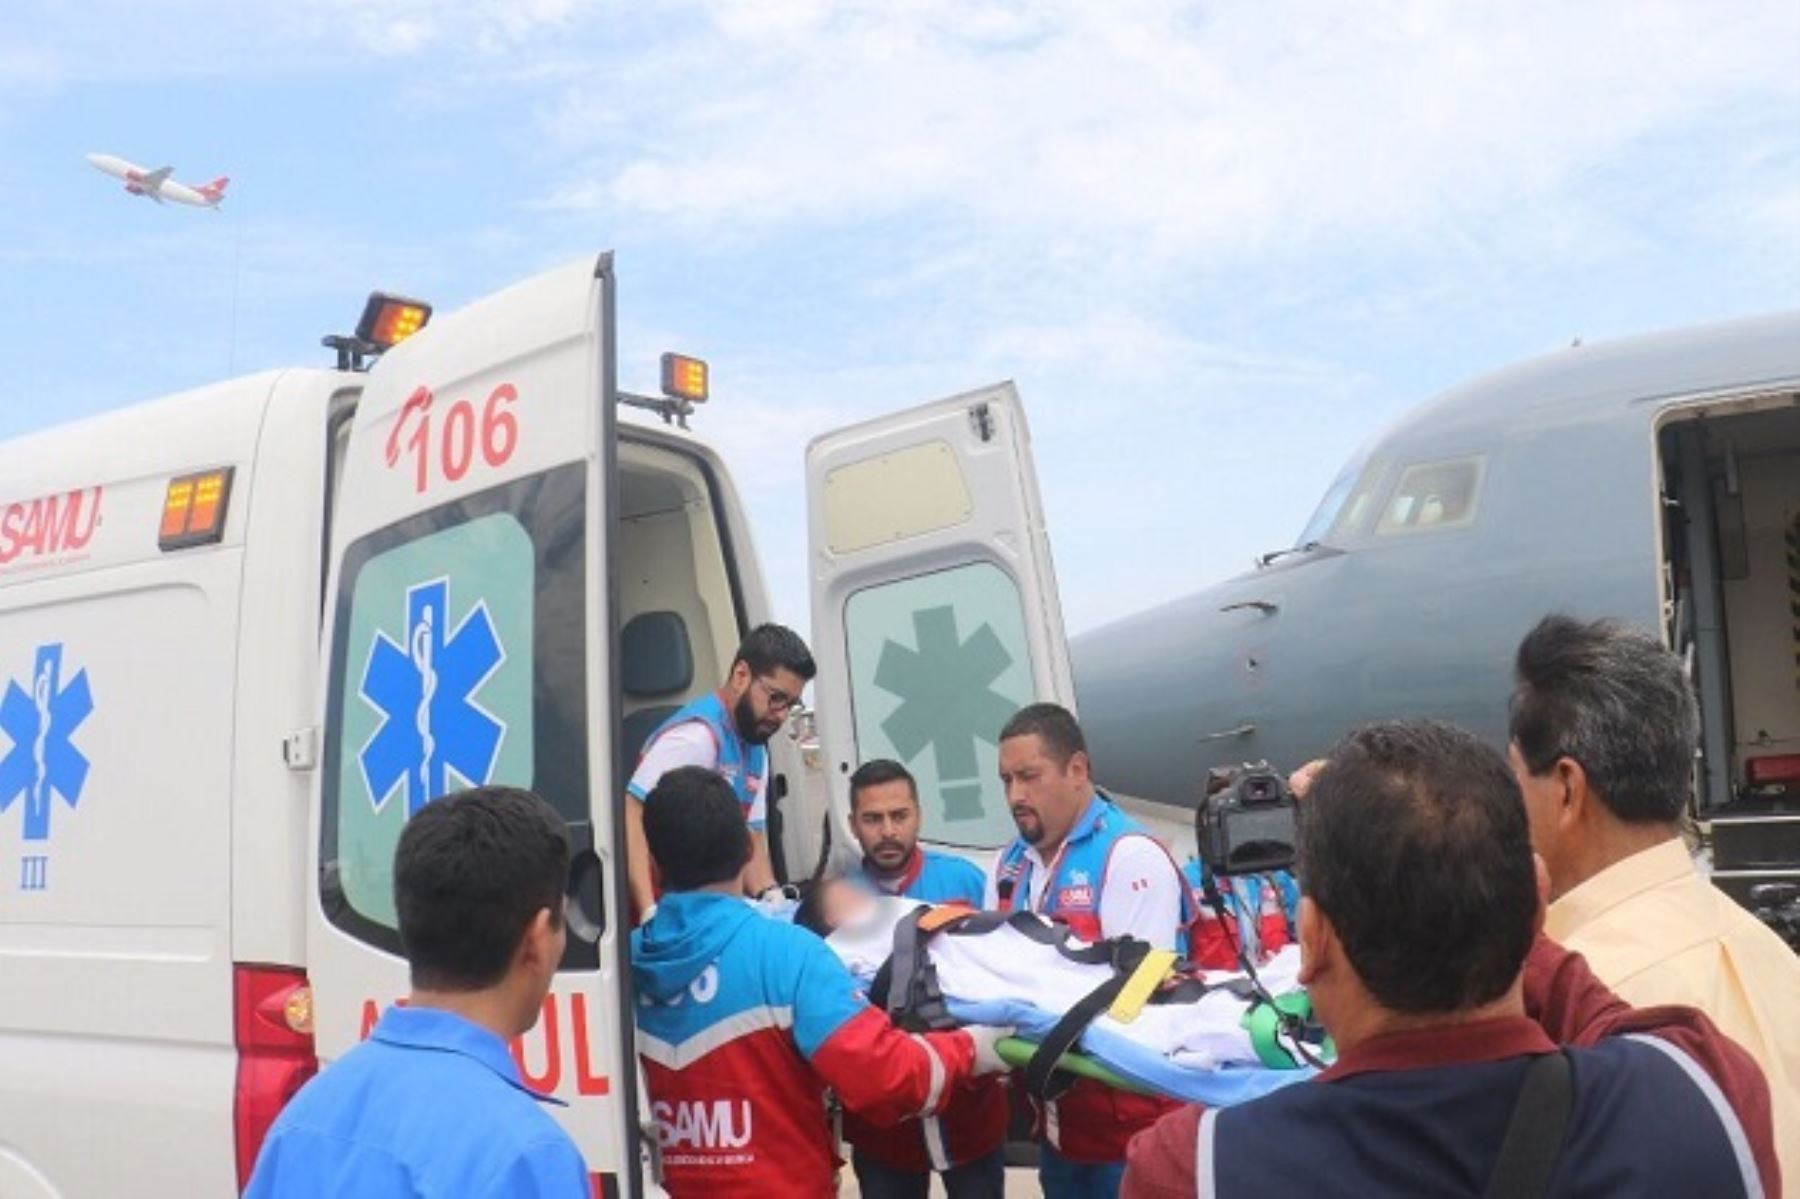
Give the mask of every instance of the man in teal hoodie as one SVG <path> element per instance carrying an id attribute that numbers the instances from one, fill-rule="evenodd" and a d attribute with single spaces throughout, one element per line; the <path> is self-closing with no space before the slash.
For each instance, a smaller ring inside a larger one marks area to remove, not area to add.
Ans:
<path id="1" fill-rule="evenodd" d="M 752 854 L 749 832 L 731 787 L 713 772 L 686 766 L 664 774 L 645 807 L 645 833 L 666 887 L 654 917 L 632 935 L 639 1047 L 663 1153 L 665 1184 L 672 1196 L 833 1195 L 837 1160 L 823 1093 L 829 1086 L 847 1108 L 876 1123 L 931 1115 L 959 1083 L 974 1075 L 1005 1070 L 993 1046 L 1006 1029 L 968 1029 L 908 1036 L 868 1004 L 851 975 L 818 937 L 760 914 L 742 899 L 741 875 Z"/>

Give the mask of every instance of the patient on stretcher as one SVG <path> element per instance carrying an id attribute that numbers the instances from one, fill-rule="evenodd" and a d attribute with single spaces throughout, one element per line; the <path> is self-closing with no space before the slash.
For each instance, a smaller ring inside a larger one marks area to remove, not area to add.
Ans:
<path id="1" fill-rule="evenodd" d="M 967 913 L 933 908 L 906 933 L 909 917 L 927 906 L 913 900 L 872 895 L 844 880 L 823 880 L 802 899 L 794 921 L 822 937 L 879 1003 L 896 988 L 918 989 L 911 975 L 930 970 L 930 994 L 941 996 L 944 1012 L 959 1022 L 1013 1025 L 1027 1037 L 1041 1036 L 1079 1004 L 1145 957 L 1144 946 L 1116 941 L 1090 946 L 1062 927 L 1031 913 Z M 1218 1103 L 1254 1096 L 1238 1092 L 1246 1086 L 1257 1093 L 1310 1074 L 1270 1011 L 1257 1020 L 1253 1010 L 1264 1007 L 1242 974 L 1178 971 L 1136 989 L 1140 1001 L 1123 1007 L 1111 1003 L 1092 1017 L 1079 1041 L 1081 1049 L 1123 1075 L 1160 1093 Z M 1268 993 L 1280 997 L 1283 1008 L 1303 1006 L 1297 982 L 1299 948 L 1291 946 L 1274 955 L 1258 973 Z M 889 1002 L 891 1015 L 905 1006 Z"/>

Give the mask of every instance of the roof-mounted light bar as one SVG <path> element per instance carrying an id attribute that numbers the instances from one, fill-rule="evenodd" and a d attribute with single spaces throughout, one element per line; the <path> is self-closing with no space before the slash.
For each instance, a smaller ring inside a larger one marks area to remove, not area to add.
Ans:
<path id="1" fill-rule="evenodd" d="M 672 423 L 683 429 L 688 429 L 687 419 L 697 405 L 709 399 L 710 371 L 706 362 L 694 357 L 673 353 L 663 353 L 661 360 L 661 397 L 652 397 L 624 392 L 617 393 L 620 404 L 655 412 L 667 424 Z"/>
<path id="2" fill-rule="evenodd" d="M 331 335 L 322 339 L 322 344 L 336 351 L 338 370 L 365 371 L 375 358 L 424 328 L 433 313 L 431 305 L 422 301 L 380 292 L 371 292 L 353 335 Z"/>

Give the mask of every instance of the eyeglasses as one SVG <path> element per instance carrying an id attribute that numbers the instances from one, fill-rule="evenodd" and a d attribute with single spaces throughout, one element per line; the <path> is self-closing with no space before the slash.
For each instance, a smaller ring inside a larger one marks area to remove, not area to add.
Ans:
<path id="1" fill-rule="evenodd" d="M 765 677 L 758 676 L 753 682 L 753 686 L 760 686 L 767 700 L 771 715 L 785 714 L 799 703 L 800 696 L 791 696 L 776 688 L 769 686 Z"/>

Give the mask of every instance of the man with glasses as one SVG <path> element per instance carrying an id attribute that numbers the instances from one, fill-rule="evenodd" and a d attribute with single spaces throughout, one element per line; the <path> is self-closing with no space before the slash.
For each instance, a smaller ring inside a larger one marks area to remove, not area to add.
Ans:
<path id="1" fill-rule="evenodd" d="M 760 897 L 776 886 L 765 837 L 766 799 L 770 779 L 767 743 L 780 729 L 817 669 L 806 645 L 796 633 L 781 625 L 765 624 L 754 629 L 739 646 L 725 682 L 716 691 L 696 699 L 677 711 L 649 739 L 627 787 L 628 872 L 633 904 L 639 921 L 648 919 L 655 906 L 656 890 L 653 860 L 644 833 L 644 805 L 665 773 L 678 767 L 696 766 L 719 774 L 732 787 L 752 833 L 753 853 L 744 875 L 746 894 Z"/>

